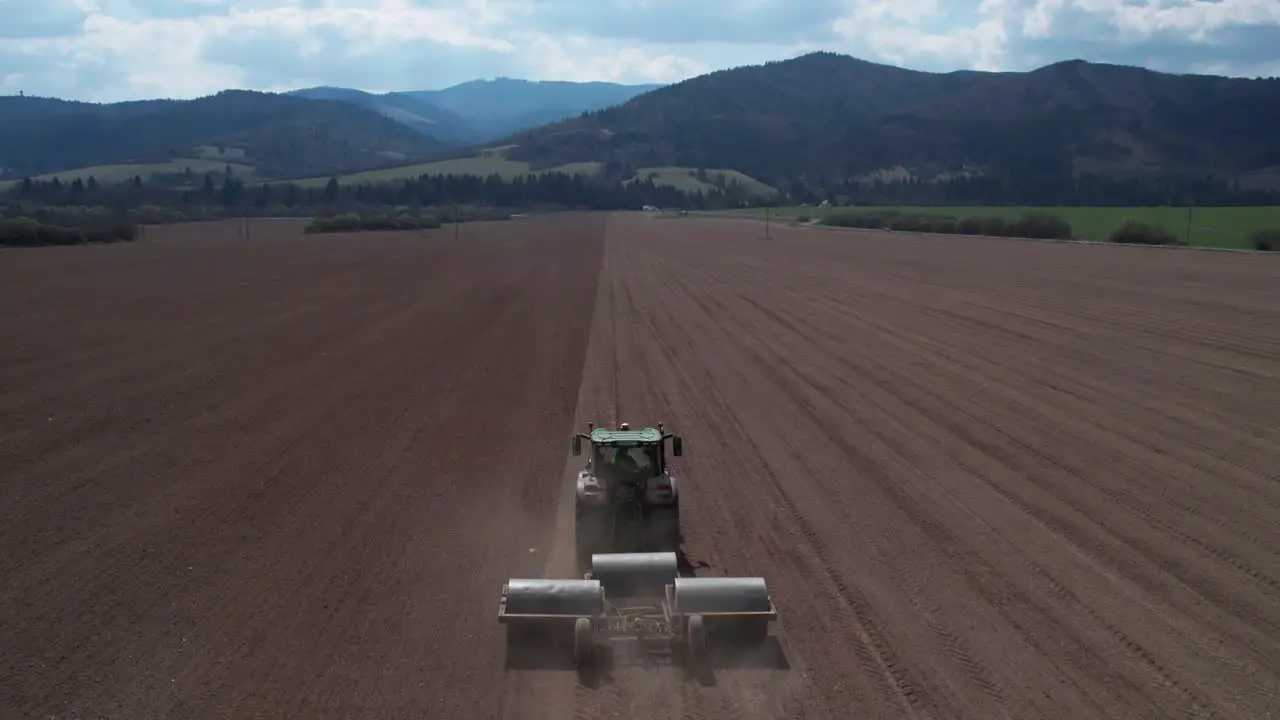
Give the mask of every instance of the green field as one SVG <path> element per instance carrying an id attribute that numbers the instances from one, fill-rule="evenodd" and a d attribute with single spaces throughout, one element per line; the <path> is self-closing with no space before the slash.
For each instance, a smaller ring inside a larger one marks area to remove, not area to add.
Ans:
<path id="1" fill-rule="evenodd" d="M 423 175 L 474 175 L 485 176 L 496 174 L 508 180 L 520 176 L 556 172 L 591 176 L 599 174 L 603 165 L 598 162 L 578 162 L 534 171 L 527 162 L 506 159 L 501 152 L 503 148 L 489 149 L 480 156 L 445 160 L 350 174 L 337 177 L 340 185 L 397 181 L 416 178 Z M 637 173 L 637 178 L 651 177 L 657 185 L 669 185 L 685 192 L 692 192 L 701 189 L 704 193 L 716 188 L 711 182 L 698 181 L 692 168 L 664 167 L 660 168 L 642 168 Z M 726 182 L 734 178 L 750 193 L 760 196 L 773 195 L 773 189 L 741 173 L 731 170 L 707 170 L 708 180 L 722 173 Z M 304 187 L 319 187 L 328 183 L 329 177 L 292 181 Z"/>
<path id="2" fill-rule="evenodd" d="M 600 173 L 603 164 L 599 162 L 576 162 L 535 171 L 528 162 L 507 159 L 506 153 L 513 145 L 485 148 L 479 156 L 443 160 L 349 174 L 337 177 L 340 185 L 369 184 L 415 179 L 423 175 L 470 175 L 487 176 L 495 174 L 509 180 L 519 176 L 558 172 L 570 174 L 594 176 Z M 737 180 L 747 192 L 759 196 L 772 196 L 774 189 L 738 171 L 726 169 L 706 169 L 707 182 L 697 179 L 695 169 L 680 167 L 639 168 L 636 178 L 652 178 L 656 185 L 669 185 L 685 192 L 703 191 L 708 192 L 716 187 L 713 181 L 722 174 L 725 182 Z M 315 177 L 291 181 L 305 187 L 321 187 L 328 183 L 329 177 Z"/>
<path id="3" fill-rule="evenodd" d="M 228 164 L 240 179 L 251 179 L 254 172 L 253 166 L 222 160 L 216 160 L 200 158 L 176 158 L 164 163 L 102 165 L 51 173 L 33 177 L 32 180 L 49 181 L 56 178 L 63 183 L 69 183 L 78 178 L 86 182 L 91 176 L 97 183 L 106 184 L 128 182 L 138 175 L 145 181 L 155 174 L 166 174 L 183 173 L 188 168 L 198 177 L 207 172 L 218 174 L 224 173 Z M 0 191 L 21 181 L 12 180 L 0 182 Z"/>
<path id="4" fill-rule="evenodd" d="M 596 174 L 601 166 L 597 163 L 578 163 L 535 171 L 531 170 L 528 163 L 497 158 L 475 157 L 432 162 L 350 174 L 337 177 L 340 185 L 372 184 L 418 178 L 423 175 L 472 175 L 487 176 L 496 174 L 508 180 L 519 176 L 555 172 L 589 175 Z M 279 182 L 292 182 L 304 187 L 319 187 L 328 184 L 328 177 Z"/>
<path id="5" fill-rule="evenodd" d="M 199 146 L 194 149 L 198 157 L 210 160 L 217 160 L 223 162 L 234 162 L 245 163 L 248 159 L 246 153 L 242 148 L 206 146 Z"/>
<path id="6" fill-rule="evenodd" d="M 498 175 L 507 180 L 522 176 L 558 172 L 574 175 L 596 176 L 603 170 L 601 162 L 576 162 L 534 171 L 528 162 L 508 159 L 505 154 L 513 145 L 486 148 L 476 156 L 435 161 L 353 173 L 338 176 L 339 185 L 374 184 L 416 179 L 424 175 Z M 183 173 L 188 167 L 196 176 L 208 172 L 223 173 L 228 163 L 241 181 L 255 181 L 255 169 L 243 149 L 232 147 L 198 146 L 192 150 L 196 157 L 175 159 L 165 163 L 108 165 L 75 169 L 38 176 L 35 180 L 50 180 L 56 177 L 63 182 L 92 177 L 102 184 L 128 182 L 136 175 L 146 180 L 154 174 Z M 654 167 L 638 169 L 636 178 L 651 178 L 657 185 L 668 185 L 689 193 L 697 191 L 711 192 L 722 175 L 725 184 L 735 180 L 750 194 L 762 197 L 773 196 L 775 189 L 737 171 L 729 169 L 706 169 L 707 181 L 698 180 L 695 168 L 675 167 Z M 330 176 L 296 179 L 284 179 L 265 181 L 274 184 L 297 184 L 303 187 L 323 187 L 330 181 Z M 1 191 L 19 181 L 0 182 Z"/>
<path id="7" fill-rule="evenodd" d="M 701 189 L 705 194 L 717 188 L 713 181 L 720 175 L 723 175 L 725 183 L 735 180 L 742 185 L 747 193 L 760 197 L 768 197 L 775 194 L 775 189 L 758 181 L 753 178 L 735 170 L 727 169 L 705 169 L 705 176 L 708 182 L 697 179 L 695 168 L 681 167 L 650 167 L 637 170 L 637 178 L 651 178 L 656 186 L 670 185 L 684 192 L 691 193 Z"/>
<path id="8" fill-rule="evenodd" d="M 472 175 L 487 176 L 495 174 L 509 180 L 519 176 L 555 172 L 562 172 L 570 174 L 593 175 L 599 173 L 602 164 L 591 162 L 575 163 L 534 171 L 528 162 L 505 159 L 504 147 L 488 149 L 478 156 L 437 161 L 362 172 L 338 176 L 339 185 L 370 184 L 418 178 L 423 175 Z M 329 181 L 328 177 L 280 182 L 294 182 L 304 187 L 324 186 Z"/>
<path id="9" fill-rule="evenodd" d="M 1191 244 L 1204 247 L 1248 248 L 1250 234 L 1259 230 L 1280 229 L 1280 207 L 1207 207 L 1190 209 L 1183 207 L 1050 207 L 1036 208 L 1014 207 L 786 207 L 769 210 L 774 217 L 791 218 L 803 217 L 820 218 L 830 213 L 850 213 L 897 210 L 906 213 L 950 215 L 958 218 L 996 215 L 1016 217 L 1035 209 L 1053 213 L 1070 223 L 1078 240 L 1104 241 L 1127 217 L 1165 227 L 1180 237 L 1186 237 L 1189 217 Z M 764 209 L 726 210 L 729 215 L 764 217 Z"/>

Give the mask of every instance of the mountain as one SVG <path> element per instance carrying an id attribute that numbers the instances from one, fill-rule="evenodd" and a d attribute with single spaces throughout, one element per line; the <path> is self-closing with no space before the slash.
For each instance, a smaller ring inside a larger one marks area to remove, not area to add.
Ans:
<path id="1" fill-rule="evenodd" d="M 341 101 L 358 105 L 375 111 L 388 118 L 406 125 L 423 134 L 449 142 L 469 142 L 475 139 L 469 123 L 465 119 L 426 100 L 416 98 L 406 93 L 375 94 L 353 89 L 326 86 L 292 91 L 288 95 L 309 99 Z"/>
<path id="2" fill-rule="evenodd" d="M 497 139 L 519 131 L 621 104 L 664 86 L 658 84 L 630 85 L 602 82 L 531 81 L 506 78 L 468 82 L 438 91 L 416 91 L 401 94 L 427 101 L 465 118 L 474 125 L 476 133 L 486 140 Z"/>
<path id="3" fill-rule="evenodd" d="M 1226 180 L 1280 177 L 1280 80 L 1166 74 L 1138 68 L 1068 60 L 1028 72 L 920 72 L 821 51 L 784 61 L 715 72 L 668 86 L 523 81 L 504 78 L 464 83 L 444 90 L 375 94 L 344 88 L 312 88 L 282 95 L 234 90 L 190 101 L 154 100 L 103 105 L 26 97 L 0 97 L 0 181 L 91 166 L 96 178 L 159 174 L 216 172 L 229 162 L 255 180 L 321 177 L 400 165 L 414 171 L 456 172 L 463 165 L 499 172 L 493 155 L 434 166 L 413 164 L 464 155 L 479 144 L 503 146 L 502 167 L 537 171 L 554 167 L 590 167 L 611 179 L 652 178 L 701 186 L 722 175 L 789 193 L 836 194 L 852 181 L 948 179 L 968 196 L 1009 200 L 1070 197 L 1086 186 L 1107 197 L 1094 178 L 1114 183 L 1142 182 L 1152 196 L 1167 197 L 1174 177 L 1215 175 Z"/>
<path id="4" fill-rule="evenodd" d="M 603 82 L 533 81 L 505 78 L 467 82 L 441 90 L 397 92 L 374 94 L 346 88 L 320 87 L 291 91 L 291 95 L 312 99 L 340 100 L 367 107 L 425 133 L 444 140 L 470 145 L 488 142 L 528 129 L 620 104 L 662 86 L 658 85 L 627 85 Z"/>
<path id="5" fill-rule="evenodd" d="M 1017 178 L 1168 173 L 1242 173 L 1280 165 L 1280 80 L 1166 74 L 1139 68 L 1075 61 L 1061 62 L 1029 72 L 919 72 L 820 51 L 790 60 L 715 72 L 643 94 L 624 104 L 511 136 L 507 157 L 540 167 L 595 160 L 616 168 L 675 166 L 736 169 L 773 186 L 799 180 L 825 185 L 841 180 L 910 175 L 925 179 L 998 173 Z"/>
<path id="6" fill-rule="evenodd" d="M 207 158 L 210 148 L 222 148 L 216 155 L 236 158 L 236 164 L 252 166 L 255 176 L 270 178 L 318 176 L 432 159 L 450 151 L 452 146 L 357 104 L 333 100 L 315 100 L 249 91 L 225 91 L 215 95 L 186 101 L 161 100 L 108 104 L 98 104 L 29 97 L 0 97 L 0 180 L 84 167 L 168 163 L 176 159 Z"/>
<path id="7" fill-rule="evenodd" d="M 0 122 L 24 119 L 36 119 L 51 115 L 96 115 L 104 117 L 121 118 L 135 117 L 170 108 L 180 102 L 171 100 L 154 100 L 132 101 L 107 104 L 100 104 L 51 98 L 23 96 L 2 96 L 0 100 Z"/>

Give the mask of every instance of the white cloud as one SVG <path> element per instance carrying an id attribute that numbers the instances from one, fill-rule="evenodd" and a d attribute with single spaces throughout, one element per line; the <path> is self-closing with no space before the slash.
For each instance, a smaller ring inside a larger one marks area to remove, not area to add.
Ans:
<path id="1" fill-rule="evenodd" d="M 1280 42 L 1280 0 L 734 0 L 198 0 L 0 0 L 0 91 L 105 100 L 158 96 L 191 97 L 230 87 L 277 89 L 320 84 L 348 85 L 372 90 L 437 88 L 478 77 L 666 82 L 721 68 L 781 59 L 815 49 L 834 50 L 870 60 L 940 71 L 960 69 L 1023 70 L 1069 58 L 1144 65 L 1164 70 L 1276 75 Z"/>
<path id="2" fill-rule="evenodd" d="M 846 47 L 866 47 L 865 59 L 922 69 L 941 70 L 967 69 L 984 70 L 1004 70 L 1007 31 L 1003 23 L 994 19 L 984 19 L 971 25 L 939 26 L 935 21 L 938 11 L 938 4 L 930 0 L 912 0 L 900 4 L 887 0 L 858 3 L 850 14 L 835 21 L 834 26 Z"/>
<path id="3" fill-rule="evenodd" d="M 520 51 L 526 62 L 538 64 L 538 73 L 544 77 L 574 81 L 667 82 L 706 73 L 715 68 L 706 63 L 659 48 L 634 46 L 613 48 L 590 38 L 572 37 L 559 39 L 544 33 L 531 36 L 529 45 Z"/>

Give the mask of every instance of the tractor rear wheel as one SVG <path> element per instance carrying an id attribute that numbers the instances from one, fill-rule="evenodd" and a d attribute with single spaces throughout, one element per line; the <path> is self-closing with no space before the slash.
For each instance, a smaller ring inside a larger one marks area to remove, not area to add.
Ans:
<path id="1" fill-rule="evenodd" d="M 579 507 L 576 513 L 575 522 L 575 557 L 579 573 L 591 569 L 591 558 L 593 553 L 597 551 L 600 533 L 598 514 Z"/>
<path id="2" fill-rule="evenodd" d="M 591 568 L 593 551 L 591 545 L 587 542 L 580 538 L 576 544 L 575 557 L 578 571 L 583 572 L 588 572 Z"/>

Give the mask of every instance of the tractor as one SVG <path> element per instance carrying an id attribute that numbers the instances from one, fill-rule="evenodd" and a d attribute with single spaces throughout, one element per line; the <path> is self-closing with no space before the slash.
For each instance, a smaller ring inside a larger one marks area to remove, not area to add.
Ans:
<path id="1" fill-rule="evenodd" d="M 694 666 L 709 659 L 709 642 L 757 648 L 769 637 L 769 626 L 779 615 L 763 577 L 695 577 L 682 573 L 678 547 L 681 541 L 678 485 L 667 463 L 667 440 L 673 456 L 682 456 L 682 438 L 665 432 L 662 425 L 633 430 L 624 422 L 615 429 L 595 427 L 588 422 L 588 431 L 572 437 L 572 455 L 582 456 L 584 439 L 589 443 L 586 466 L 576 477 L 576 547 L 580 576 L 573 578 L 512 578 L 503 586 L 497 620 L 506 626 L 509 651 L 571 646 L 578 669 L 586 669 L 594 662 L 599 645 L 634 645 L 646 653 L 681 655 Z"/>
<path id="2" fill-rule="evenodd" d="M 671 440 L 671 455 L 682 456 L 682 438 L 665 432 L 662 424 L 633 431 L 627 423 L 621 423 L 616 429 L 598 428 L 588 422 L 588 432 L 575 435 L 572 439 L 573 456 L 583 455 L 583 439 L 589 443 L 586 465 L 576 477 L 575 520 L 575 545 L 579 570 L 589 568 L 593 553 L 677 552 L 681 543 L 679 492 L 677 480 L 667 463 L 667 441 Z"/>

